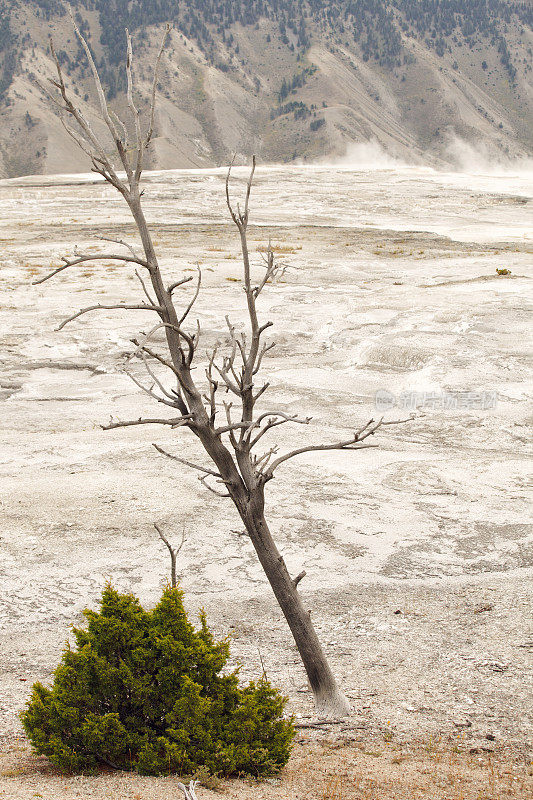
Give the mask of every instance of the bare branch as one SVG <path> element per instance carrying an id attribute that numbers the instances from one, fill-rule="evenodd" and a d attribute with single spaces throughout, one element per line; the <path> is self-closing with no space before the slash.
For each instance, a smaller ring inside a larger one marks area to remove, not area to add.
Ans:
<path id="1" fill-rule="evenodd" d="M 175 404 L 176 400 L 176 396 L 167 390 L 159 379 L 155 373 L 151 368 L 148 362 L 144 351 L 141 351 L 141 357 L 146 370 L 148 374 L 160 391 L 165 396 Z"/>
<path id="2" fill-rule="evenodd" d="M 133 74 L 132 65 L 133 59 L 131 37 L 128 30 L 126 28 L 127 50 L 126 72 L 127 76 L 127 98 L 128 106 L 131 112 L 134 122 L 136 137 L 136 147 L 137 153 L 142 148 L 142 144 L 140 123 L 139 112 L 134 102 L 133 95 Z"/>
<path id="3" fill-rule="evenodd" d="M 292 582 L 294 587 L 296 588 L 301 581 L 306 575 L 307 574 L 305 570 L 302 570 L 293 580 Z"/>
<path id="4" fill-rule="evenodd" d="M 139 344 L 134 352 L 130 355 L 128 360 L 130 360 L 137 356 L 140 351 L 144 348 L 146 343 L 153 335 L 157 331 L 162 328 L 167 328 L 175 331 L 178 335 L 184 339 L 188 346 L 189 353 L 186 357 L 181 349 L 181 354 L 184 362 L 188 367 L 191 363 L 197 346 L 197 341 L 177 325 L 167 322 L 161 322 L 152 328 L 145 336 L 144 340 Z M 179 370 L 176 370 L 176 374 L 180 379 L 180 374 Z"/>
<path id="5" fill-rule="evenodd" d="M 222 476 L 217 472 L 210 469 L 181 458 L 169 453 L 153 442 L 154 448 L 160 453 L 171 459 L 197 470 L 205 474 L 206 475 L 210 475 L 219 478 Z"/>
<path id="6" fill-rule="evenodd" d="M 270 480 L 273 476 L 274 471 L 279 465 L 292 458 L 298 455 L 308 452 L 332 450 L 360 450 L 378 446 L 373 444 L 364 444 L 364 440 L 375 433 L 382 425 L 389 425 L 402 424 L 410 421 L 414 418 L 411 416 L 405 419 L 384 422 L 382 418 L 376 422 L 372 419 L 358 431 L 354 435 L 351 439 L 344 441 L 331 444 L 325 444 L 308 446 L 296 449 L 276 459 L 263 474 L 265 480 Z"/>
<path id="7" fill-rule="evenodd" d="M 144 145 L 145 149 L 149 144 L 153 135 L 155 108 L 155 102 L 159 68 L 166 42 L 170 32 L 171 26 L 167 24 L 162 40 L 156 61 L 152 86 L 150 105 L 149 127 L 145 138 Z"/>
<path id="8" fill-rule="evenodd" d="M 141 284 L 144 293 L 151 305 L 156 305 L 156 301 L 154 301 L 148 290 L 144 281 L 138 270 L 135 270 L 135 274 Z"/>
<path id="9" fill-rule="evenodd" d="M 138 355 L 142 351 L 172 371 L 177 378 L 179 373 L 175 366 L 171 362 L 167 360 L 162 356 L 150 348 L 147 347 L 143 344 L 139 345 L 138 340 L 132 339 L 131 341 L 136 347 L 135 355 Z M 127 360 L 131 360 L 131 356 L 130 358 Z"/>
<path id="10" fill-rule="evenodd" d="M 276 445 L 272 447 L 261 456 L 259 457 L 254 457 L 253 463 L 255 468 L 258 473 L 267 465 L 273 455 L 274 455 L 279 451 L 279 447 Z"/>
<path id="11" fill-rule="evenodd" d="M 207 483 L 207 476 L 199 476 L 199 481 L 210 491 L 218 497 L 227 498 L 231 497 L 230 493 L 225 492 L 221 492 L 215 489 Z"/>
<path id="12" fill-rule="evenodd" d="M 62 73 L 60 62 L 55 51 L 52 39 L 50 39 L 50 50 L 55 63 L 59 81 L 50 81 L 59 91 L 64 103 L 64 107 L 51 95 L 45 90 L 46 95 L 62 110 L 72 115 L 80 127 L 84 136 L 98 155 L 89 154 L 93 160 L 94 168 L 121 193 L 126 196 L 127 189 L 125 185 L 118 177 L 102 146 L 80 109 L 76 108 L 68 96 Z M 79 145 L 79 137 L 65 124 L 67 130 L 72 136 Z"/>
<path id="13" fill-rule="evenodd" d="M 411 422 L 415 419 L 415 415 L 411 414 L 409 417 L 402 419 L 398 420 L 394 420 L 384 421 L 382 418 L 378 427 L 393 425 L 405 424 L 406 423 Z M 424 416 L 423 414 L 420 416 Z"/>
<path id="14" fill-rule="evenodd" d="M 80 148 L 91 160 L 94 164 L 98 156 L 98 154 L 86 139 L 82 136 L 69 125 L 64 118 L 64 113 L 65 109 L 60 105 L 59 106 L 61 112 L 59 115 L 60 122 L 69 136 L 73 139 Z M 52 96 L 46 92 L 45 93 L 50 99 L 54 100 Z"/>
<path id="15" fill-rule="evenodd" d="M 246 336 L 245 332 L 241 332 L 240 337 L 237 336 L 235 332 L 235 327 L 231 322 L 228 315 L 226 315 L 225 319 L 229 334 L 232 350 L 228 360 L 233 364 L 238 350 L 244 366 L 247 358 L 246 351 Z M 240 382 L 234 371 L 232 371 L 236 381 L 238 384 Z"/>
<path id="16" fill-rule="evenodd" d="M 128 152 L 129 146 L 129 139 L 127 129 L 125 124 L 120 118 L 117 113 L 110 109 L 110 114 L 114 122 L 120 127 L 122 134 L 124 145 L 125 151 Z"/>
<path id="17" fill-rule="evenodd" d="M 223 401 L 223 404 L 225 412 L 228 425 L 227 426 L 229 434 L 231 444 L 236 451 L 237 448 L 237 441 L 234 435 L 233 430 L 233 423 L 231 414 L 231 410 L 233 405 L 232 402 Z"/>
<path id="18" fill-rule="evenodd" d="M 273 462 L 265 473 L 265 477 L 269 478 L 273 477 L 273 473 L 278 466 L 284 462 L 296 456 L 304 453 L 316 451 L 339 450 L 351 450 L 371 448 L 378 446 L 371 444 L 357 444 L 355 439 L 351 439 L 344 442 L 340 442 L 327 445 L 315 445 L 302 447 L 294 450 L 280 457 Z"/>
<path id="19" fill-rule="evenodd" d="M 230 163 L 227 174 L 225 184 L 226 200 L 229 212 L 232 218 L 236 225 L 239 225 L 237 216 L 233 210 L 231 203 L 229 192 L 229 183 L 231 174 L 231 170 L 235 161 L 236 154 L 234 154 Z"/>
<path id="20" fill-rule="evenodd" d="M 95 85 L 100 106 L 101 115 L 109 130 L 113 139 L 116 149 L 128 178 L 131 189 L 132 183 L 132 171 L 126 150 L 127 143 L 122 140 L 110 115 L 108 106 L 98 72 L 90 49 L 85 39 L 81 33 L 76 23 L 71 8 L 70 13 L 72 23 L 77 36 L 84 50 L 91 69 Z"/>
<path id="21" fill-rule="evenodd" d="M 309 424 L 313 417 L 299 418 L 297 414 L 291 415 L 281 411 L 269 411 L 261 414 L 250 427 L 250 430 L 260 426 L 261 422 L 266 419 L 277 417 L 279 417 L 285 422 L 292 422 L 300 424 Z"/>
<path id="22" fill-rule="evenodd" d="M 181 542 L 177 548 L 172 547 L 161 528 L 157 523 L 153 523 L 158 535 L 167 547 L 169 551 L 171 559 L 171 585 L 173 589 L 177 586 L 176 563 L 177 556 L 181 550 L 185 541 L 185 528 L 183 528 Z"/>
<path id="23" fill-rule="evenodd" d="M 134 341 L 133 343 L 136 344 L 136 349 L 132 352 L 128 358 L 128 362 L 129 361 L 138 356 L 142 349 L 146 350 L 146 344 L 157 331 L 164 327 L 164 323 L 158 323 L 146 334 L 144 334 L 144 338 L 142 342 L 138 342 Z"/>
<path id="24" fill-rule="evenodd" d="M 182 413 L 187 411 L 182 399 L 178 394 L 173 400 L 169 400 L 156 394 L 153 390 L 153 388 L 148 388 L 141 383 L 132 373 L 127 370 L 124 370 L 125 373 L 136 386 L 149 396 L 158 402 L 175 409 L 179 409 Z"/>
<path id="25" fill-rule="evenodd" d="M 257 401 L 266 390 L 270 387 L 270 383 L 268 382 L 267 382 L 257 391 L 255 395 L 253 395 L 253 399 L 254 405 Z"/>
<path id="26" fill-rule="evenodd" d="M 97 238 L 102 241 L 110 242 L 121 245 L 128 249 L 134 258 L 139 258 L 139 257 L 134 247 L 127 242 L 121 239 L 117 238 L 110 237 L 102 235 L 97 236 Z M 146 264 L 146 262 L 143 263 Z"/>
<path id="27" fill-rule="evenodd" d="M 215 429 L 214 432 L 216 436 L 220 436 L 225 433 L 238 430 L 242 430 L 243 427 L 246 427 L 246 423 L 240 422 L 229 424 Z"/>
<path id="28" fill-rule="evenodd" d="M 312 418 L 310 417 L 303 419 L 298 418 L 296 415 L 292 416 L 278 414 L 279 419 L 276 419 L 274 416 L 270 417 L 267 423 L 257 434 L 254 438 L 249 441 L 249 448 L 252 449 L 267 432 L 273 428 L 287 423 L 308 424 L 310 423 Z M 264 415 L 263 415 L 256 421 L 257 424 Z M 249 439 L 250 434 L 248 434 Z"/>
<path id="29" fill-rule="evenodd" d="M 192 298 L 182 316 L 179 318 L 178 325 L 181 326 L 187 317 L 198 297 L 200 291 L 201 283 L 201 276 L 202 278 L 201 270 L 199 265 L 197 265 L 198 275 L 196 288 Z"/>
<path id="30" fill-rule="evenodd" d="M 275 255 L 271 245 L 270 241 L 265 255 L 262 256 L 264 262 L 265 272 L 261 282 L 252 290 L 256 299 L 268 282 L 273 282 L 278 277 L 282 277 L 287 268 L 286 264 L 275 261 Z"/>
<path id="31" fill-rule="evenodd" d="M 213 364 L 214 369 L 216 370 L 224 382 L 228 389 L 236 395 L 240 397 L 241 395 L 241 390 L 237 384 L 231 380 L 228 376 L 228 370 L 223 367 L 219 367 L 217 364 Z"/>
<path id="32" fill-rule="evenodd" d="M 216 345 L 211 354 L 205 373 L 208 382 L 209 390 L 209 396 L 204 396 L 209 405 L 210 418 L 209 416 L 210 425 L 214 425 L 217 413 L 216 404 L 216 393 L 218 389 L 218 382 L 212 378 L 213 363 L 217 352 L 217 347 Z"/>
<path id="33" fill-rule="evenodd" d="M 251 170 L 247 184 L 246 192 L 245 205 L 244 213 L 242 219 L 245 225 L 248 221 L 249 211 L 249 200 L 255 171 L 256 167 L 256 158 L 254 154 L 252 157 L 252 166 Z"/>
<path id="34" fill-rule="evenodd" d="M 193 416 L 190 415 L 174 418 L 140 418 L 136 420 L 112 422 L 106 425 L 100 426 L 104 430 L 110 430 L 120 428 L 140 425 L 153 424 L 170 425 L 173 429 L 189 423 Z"/>
<path id="35" fill-rule="evenodd" d="M 82 309 L 68 318 L 62 321 L 55 331 L 59 331 L 62 329 L 68 324 L 80 316 L 93 311 L 100 310 L 145 310 L 154 311 L 161 314 L 163 310 L 161 307 L 144 304 L 112 304 L 108 305 L 100 304 L 96 304 Z"/>
<path id="36" fill-rule="evenodd" d="M 262 280 L 260 282 L 254 289 L 254 294 L 256 299 L 266 284 L 269 279 L 271 279 L 275 271 L 274 254 L 273 249 L 272 251 L 270 240 L 269 243 L 265 260 L 265 273 Z"/>
<path id="37" fill-rule="evenodd" d="M 276 346 L 275 342 L 265 345 L 264 345 L 260 351 L 257 358 L 256 365 L 252 372 L 254 376 L 259 372 L 262 362 L 264 355 Z"/>
<path id="38" fill-rule="evenodd" d="M 189 276 L 175 282 L 168 286 L 167 291 L 170 294 L 178 287 L 192 280 L 192 276 Z"/>
<path id="39" fill-rule="evenodd" d="M 32 282 L 32 285 L 37 285 L 43 283 L 69 267 L 84 263 L 90 261 L 119 261 L 125 263 L 134 263 L 144 267 L 148 267 L 147 262 L 140 258 L 114 254 L 104 254 L 84 255 L 80 254 L 77 258 L 73 259 L 62 258 L 65 263 L 61 266 L 55 269 L 47 275 Z"/>
<path id="40" fill-rule="evenodd" d="M 271 427 L 283 424 L 287 422 L 292 422 L 300 424 L 308 424 L 313 419 L 309 417 L 301 420 L 297 415 L 289 415 L 284 412 L 271 411 L 260 415 L 255 421 L 251 423 L 243 421 L 229 424 L 225 426 L 215 429 L 214 433 L 218 436 L 233 430 L 245 429 L 245 438 L 249 438 L 253 430 L 259 427 L 262 421 L 268 418 L 269 422 L 265 428 L 261 430 L 259 438 Z M 275 421 L 276 416 L 281 418 Z"/>
<path id="41" fill-rule="evenodd" d="M 183 800 L 197 800 L 197 797 L 195 793 L 195 789 L 199 782 L 194 780 L 190 782 L 187 788 L 183 783 L 179 782 L 176 787 L 182 792 L 184 796 Z"/>

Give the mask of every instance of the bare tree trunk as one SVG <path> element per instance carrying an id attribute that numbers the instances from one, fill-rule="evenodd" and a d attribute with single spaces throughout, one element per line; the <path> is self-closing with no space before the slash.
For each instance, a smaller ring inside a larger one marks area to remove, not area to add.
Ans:
<path id="1" fill-rule="evenodd" d="M 174 417 L 149 418 L 112 422 L 103 429 L 156 424 L 189 429 L 199 441 L 215 468 L 193 463 L 154 445 L 159 452 L 197 471 L 202 485 L 219 497 L 232 498 L 291 631 L 306 670 L 319 715 L 340 718 L 349 713 L 350 705 L 337 685 L 308 613 L 296 588 L 304 573 L 292 579 L 271 535 L 264 514 L 264 488 L 284 462 L 307 452 L 334 450 L 359 450 L 374 446 L 366 441 L 382 426 L 405 421 L 370 420 L 343 441 L 306 445 L 273 458 L 278 451 L 277 444 L 261 453 L 255 449 L 264 436 L 282 424 L 309 424 L 311 420 L 276 408 L 257 413 L 256 404 L 270 386 L 268 382 L 257 388 L 256 379 L 264 357 L 276 343 L 265 344 L 262 336 L 273 322 L 259 323 L 256 302 L 265 285 L 283 274 L 284 267 L 276 262 L 270 244 L 263 263 L 264 275 L 255 281 L 247 241 L 250 195 L 255 167 L 255 157 L 246 187 L 244 210 L 232 206 L 229 187 L 230 170 L 226 179 L 226 197 L 229 213 L 239 232 L 243 259 L 243 287 L 246 297 L 249 331 L 238 331 L 226 316 L 229 342 L 215 345 L 205 367 L 205 381 L 194 370 L 199 362 L 195 358 L 201 334 L 199 322 L 194 333 L 184 328 L 201 286 L 200 270 L 196 289 L 184 311 L 178 311 L 172 292 L 192 279 L 187 277 L 165 286 L 149 228 L 142 209 L 140 182 L 144 156 L 153 134 L 158 70 L 169 29 L 165 33 L 155 66 L 147 131 L 143 134 L 138 110 L 134 103 L 131 36 L 126 31 L 127 57 L 128 108 L 135 133 L 132 139 L 127 126 L 109 109 L 91 50 L 72 18 L 73 25 L 91 67 L 100 107 L 100 119 L 105 123 L 114 143 L 114 155 L 127 177 L 121 178 L 115 169 L 114 162 L 69 94 L 53 44 L 50 49 L 57 68 L 57 79 L 50 81 L 59 94 L 44 91 L 60 112 L 60 118 L 70 136 L 91 159 L 94 170 L 122 195 L 129 206 L 142 242 L 143 255 L 138 255 L 134 246 L 117 238 L 106 239 L 126 248 L 127 254 L 75 252 L 74 258 L 63 258 L 63 264 L 35 283 L 41 283 L 68 268 L 98 259 L 135 265 L 148 271 L 150 289 L 136 270 L 147 302 L 88 305 L 61 323 L 59 329 L 85 314 L 102 309 L 151 311 L 160 321 L 136 344 L 134 355 L 142 359 L 151 383 L 148 387 L 129 372 L 134 383 L 154 400 L 173 410 Z M 149 343 L 153 333 L 163 327 L 166 343 L 163 355 Z M 168 389 L 154 371 L 154 364 L 170 372 L 172 383 Z M 174 550 L 157 524 L 156 529 L 171 554 L 173 584 L 176 580 Z M 216 418 L 224 409 L 226 424 L 220 425 Z M 186 791 L 194 798 L 193 784 Z"/>
<path id="2" fill-rule="evenodd" d="M 318 716 L 334 718 L 342 718 L 350 713 L 350 704 L 338 686 L 311 620 L 310 612 L 305 608 L 297 588 L 297 581 L 292 579 L 272 537 L 261 507 L 262 499 L 258 502 L 251 500 L 242 518 L 263 569 L 291 631 L 308 677 L 310 687 L 313 693 Z"/>

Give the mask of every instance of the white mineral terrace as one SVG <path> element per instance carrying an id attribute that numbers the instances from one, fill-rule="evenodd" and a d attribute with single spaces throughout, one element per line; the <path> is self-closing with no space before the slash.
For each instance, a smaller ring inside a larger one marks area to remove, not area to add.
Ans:
<path id="1" fill-rule="evenodd" d="M 260 276 L 260 251 L 270 239 L 288 268 L 281 282 L 266 287 L 259 304 L 261 319 L 274 321 L 269 336 L 279 344 L 265 357 L 263 375 L 272 384 L 262 407 L 314 417 L 309 426 L 284 426 L 271 434 L 281 451 L 317 441 L 340 439 L 378 413 L 374 396 L 379 390 L 387 420 L 417 411 L 411 424 L 382 429 L 375 441 L 379 448 L 358 452 L 310 453 L 283 466 L 267 489 L 267 516 L 291 573 L 308 572 L 301 587 L 342 684 L 370 725 L 390 720 L 399 729 L 414 725 L 442 732 L 461 714 L 470 714 L 475 730 L 496 729 L 507 739 L 522 741 L 528 727 L 528 583 L 532 538 L 528 523 L 528 419 L 531 387 L 529 321 L 533 244 L 532 179 L 526 172 L 438 173 L 425 168 L 389 165 L 387 169 L 336 167 L 260 167 L 251 200 L 250 242 Z M 110 416 L 126 419 L 159 412 L 121 371 L 132 337 L 155 324 L 149 313 L 100 311 L 54 331 L 63 318 L 94 302 L 138 302 L 140 286 L 128 266 L 92 264 L 71 268 L 41 286 L 30 285 L 72 251 L 109 252 L 100 235 L 136 240 L 124 201 L 91 175 L 0 181 L 2 392 L 0 615 L 1 645 L 0 727 L 13 731 L 32 679 L 48 680 L 71 624 L 80 622 L 80 611 L 97 600 L 106 579 L 152 603 L 168 573 L 168 555 L 152 527 L 155 520 L 176 540 L 187 534 L 177 565 L 190 609 L 204 605 L 217 632 L 235 631 L 233 653 L 244 662 L 243 677 L 260 675 L 259 647 L 268 673 L 290 696 L 295 713 L 311 708 L 304 677 L 286 627 L 246 538 L 234 534 L 240 524 L 231 504 L 204 491 L 193 472 L 158 455 L 151 442 L 191 460 L 206 462 L 190 432 L 150 426 L 102 432 Z M 240 328 L 245 322 L 237 232 L 229 222 L 224 195 L 225 170 L 152 172 L 145 179 L 145 207 L 168 282 L 201 265 L 204 285 L 196 308 L 205 341 L 196 374 L 201 381 L 206 350 L 225 335 L 225 313 Z M 238 168 L 231 189 L 236 201 L 242 192 L 246 170 Z M 473 613 L 480 604 L 492 605 L 491 612 Z M 363 700 L 374 691 L 372 710 Z"/>

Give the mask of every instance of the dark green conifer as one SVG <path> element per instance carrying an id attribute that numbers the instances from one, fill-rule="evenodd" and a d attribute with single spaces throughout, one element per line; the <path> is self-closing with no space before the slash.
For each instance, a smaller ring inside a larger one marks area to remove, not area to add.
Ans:
<path id="1" fill-rule="evenodd" d="M 55 672 L 51 690 L 36 682 L 26 709 L 21 716 L 26 733 L 37 752 L 47 756 L 56 766 L 69 771 L 94 770 L 100 763 L 145 774 L 192 773 L 203 767 L 215 774 L 249 773 L 262 775 L 278 771 L 288 760 L 294 731 L 292 721 L 282 717 L 286 699 L 264 678 L 243 688 L 239 687 L 237 671 L 222 674 L 229 655 L 228 641 L 215 641 L 202 612 L 200 629 L 196 631 L 187 618 L 180 589 L 166 589 L 154 610 L 147 613 L 133 595 L 121 594 L 108 585 L 103 592 L 100 612 L 86 611 L 87 629 L 73 628 L 77 649 L 67 647 Z"/>

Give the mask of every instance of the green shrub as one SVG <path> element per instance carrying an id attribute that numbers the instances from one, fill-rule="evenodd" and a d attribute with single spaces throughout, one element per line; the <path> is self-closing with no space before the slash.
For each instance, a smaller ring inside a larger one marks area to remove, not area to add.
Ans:
<path id="1" fill-rule="evenodd" d="M 315 119 L 310 123 L 310 127 L 311 131 L 316 132 L 320 127 L 324 125 L 326 121 L 324 117 L 320 117 L 316 119 Z"/>
<path id="2" fill-rule="evenodd" d="M 166 589 L 154 610 L 147 613 L 133 595 L 121 594 L 108 585 L 103 592 L 100 612 L 86 610 L 87 629 L 73 628 L 77 648 L 67 647 L 55 672 L 52 690 L 37 682 L 21 719 L 34 749 L 60 768 L 71 771 L 93 771 L 100 763 L 145 774 L 193 773 L 199 769 L 226 775 L 241 773 L 264 775 L 278 771 L 288 760 L 294 732 L 292 721 L 282 717 L 286 699 L 264 679 L 239 688 L 237 671 L 221 674 L 230 653 L 227 641 L 214 641 L 202 612 L 199 631 L 190 624 L 183 606 L 183 593 L 178 589 Z"/>

